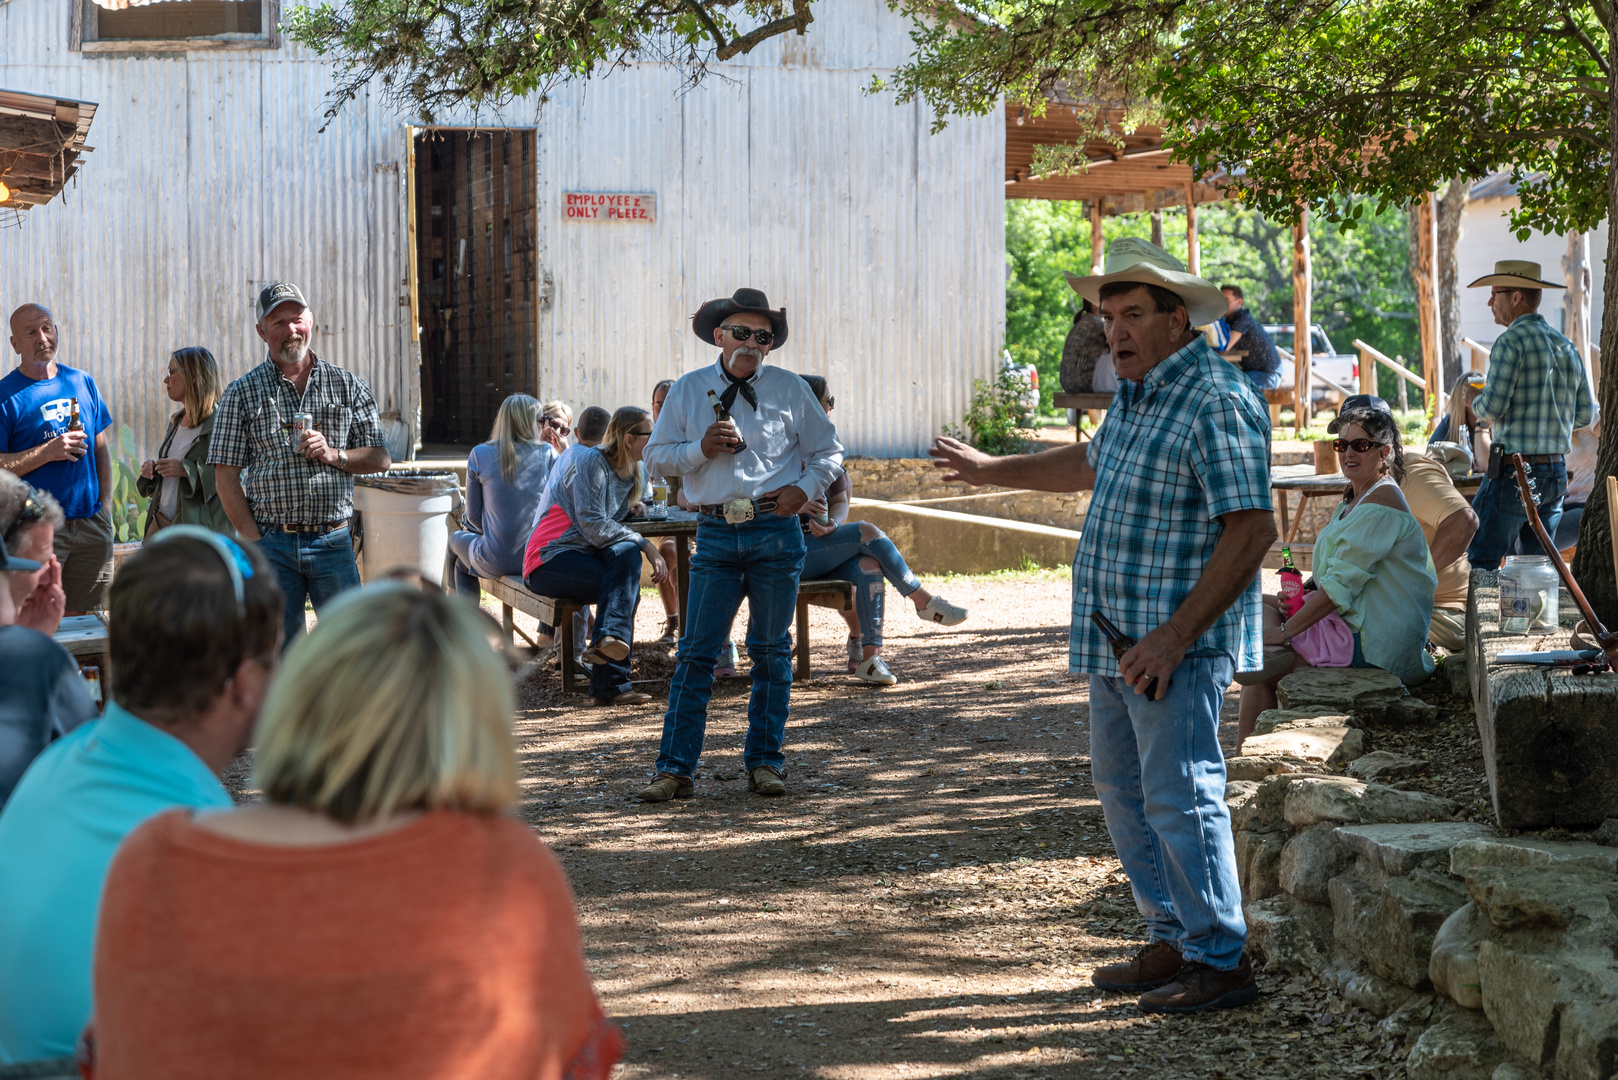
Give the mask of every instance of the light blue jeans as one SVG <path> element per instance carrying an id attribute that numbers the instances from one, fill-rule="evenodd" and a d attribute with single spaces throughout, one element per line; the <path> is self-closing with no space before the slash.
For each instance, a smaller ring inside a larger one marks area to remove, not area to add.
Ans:
<path id="1" fill-rule="evenodd" d="M 865 646 L 882 646 L 882 626 L 885 604 L 884 576 L 904 596 L 908 597 L 921 587 L 919 582 L 890 538 L 883 534 L 870 541 L 861 540 L 861 522 L 847 522 L 825 536 L 806 535 L 807 552 L 802 576 L 806 581 L 821 578 L 850 581 L 854 584 L 856 612 L 861 626 L 861 640 Z M 873 558 L 881 569 L 875 572 L 866 571 L 860 564 L 861 556 Z"/>
<path id="2" fill-rule="evenodd" d="M 796 516 L 765 515 L 736 526 L 710 515 L 701 515 L 690 572 L 688 623 L 679 644 L 677 667 L 671 685 L 656 772 L 692 777 L 702 751 L 715 664 L 744 596 L 751 610 L 745 647 L 753 662 L 744 765 L 748 771 L 764 765 L 784 774 L 783 746 L 792 677 L 790 630 L 796 610 L 798 585 L 805 554 L 804 534 Z"/>
<path id="3" fill-rule="evenodd" d="M 288 532 L 275 525 L 261 525 L 259 548 L 273 568 L 285 598 L 284 621 L 285 638 L 284 647 L 288 647 L 305 628 L 304 606 L 307 597 L 317 611 L 342 591 L 360 586 L 360 580 L 348 526 L 323 534 Z"/>
<path id="4" fill-rule="evenodd" d="M 1178 948 L 1185 958 L 1228 971 L 1239 965 L 1246 937 L 1229 812 L 1224 800 L 1226 770 L 1218 738 L 1218 716 L 1223 693 L 1233 678 L 1233 661 L 1226 655 L 1186 658 L 1173 673 L 1166 698 L 1153 702 L 1124 684 L 1121 677 L 1090 676 L 1091 773 L 1110 835 L 1132 888 L 1137 906 L 1148 923 L 1150 938 Z"/>

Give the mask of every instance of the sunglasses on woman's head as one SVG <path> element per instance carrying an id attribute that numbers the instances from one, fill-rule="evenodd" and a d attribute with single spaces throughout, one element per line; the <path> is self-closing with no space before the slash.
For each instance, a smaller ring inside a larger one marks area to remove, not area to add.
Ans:
<path id="1" fill-rule="evenodd" d="M 762 346 L 769 346 L 776 336 L 771 330 L 760 330 L 738 325 L 725 325 L 720 328 L 729 331 L 734 339 L 739 342 L 747 342 L 750 338 Z"/>
<path id="2" fill-rule="evenodd" d="M 1332 445 L 1335 452 L 1341 453 L 1351 449 L 1357 453 L 1366 453 L 1375 448 L 1386 446 L 1387 444 L 1363 438 L 1353 440 L 1337 439 L 1333 441 Z"/>

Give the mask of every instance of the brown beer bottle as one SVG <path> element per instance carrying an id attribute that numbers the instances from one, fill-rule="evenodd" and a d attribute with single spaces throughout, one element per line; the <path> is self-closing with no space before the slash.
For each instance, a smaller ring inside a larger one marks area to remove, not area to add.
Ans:
<path id="1" fill-rule="evenodd" d="M 718 422 L 731 420 L 731 415 L 724 407 L 715 391 L 709 389 L 708 396 Z M 747 445 L 744 439 L 742 439 L 738 429 L 737 442 L 730 452 L 734 454 L 744 452 Z"/>
<path id="2" fill-rule="evenodd" d="M 70 417 L 67 430 L 72 431 L 83 431 L 83 426 L 81 420 L 78 399 L 75 397 L 71 399 L 70 412 Z"/>

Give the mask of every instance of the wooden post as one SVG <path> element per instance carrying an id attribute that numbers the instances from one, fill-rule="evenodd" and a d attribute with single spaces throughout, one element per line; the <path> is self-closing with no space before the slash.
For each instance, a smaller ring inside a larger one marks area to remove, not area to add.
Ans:
<path id="1" fill-rule="evenodd" d="M 1161 247 L 1163 243 L 1163 221 L 1161 208 L 1154 208 L 1151 212 L 1150 218 L 1151 224 L 1151 240 L 1153 244 Z"/>
<path id="2" fill-rule="evenodd" d="M 1188 272 L 1196 276 L 1200 276 L 1200 241 L 1197 230 L 1197 210 L 1195 200 L 1195 184 L 1187 184 L 1186 189 L 1186 210 L 1187 266 Z"/>
<path id="3" fill-rule="evenodd" d="M 1295 429 L 1300 434 L 1308 426 L 1311 395 L 1311 370 L 1310 357 L 1312 313 L 1311 297 L 1312 279 L 1307 208 L 1300 208 L 1298 218 L 1294 226 L 1293 266 L 1294 302 L 1294 339 L 1295 385 L 1294 389 Z"/>
<path id="4" fill-rule="evenodd" d="M 1356 389 L 1359 394 L 1371 394 L 1377 396 L 1378 378 L 1375 361 L 1363 347 L 1359 351 L 1360 360 L 1358 367 L 1358 376 Z"/>
<path id="5" fill-rule="evenodd" d="M 1431 434 L 1440 411 L 1444 392 L 1442 366 L 1441 320 L 1438 303 L 1436 194 L 1430 193 L 1416 204 L 1417 247 L 1413 269 L 1417 295 L 1417 310 L 1420 335 L 1422 370 L 1431 404 L 1427 433 Z"/>
<path id="6" fill-rule="evenodd" d="M 420 318 L 418 292 L 418 228 L 415 142 L 419 129 L 408 125 L 405 130 L 406 147 L 407 271 L 407 291 L 410 315 L 410 340 L 418 343 L 420 332 Z"/>
<path id="7" fill-rule="evenodd" d="M 1562 262 L 1567 287 L 1563 297 L 1566 335 L 1571 340 L 1584 364 L 1591 387 L 1595 385 L 1595 375 L 1591 359 L 1590 273 L 1587 238 L 1584 232 L 1570 231 L 1567 235 L 1567 251 Z"/>
<path id="8" fill-rule="evenodd" d="M 1090 202 L 1091 258 L 1091 275 L 1099 275 L 1103 274 L 1103 243 L 1101 202 L 1098 197 Z"/>

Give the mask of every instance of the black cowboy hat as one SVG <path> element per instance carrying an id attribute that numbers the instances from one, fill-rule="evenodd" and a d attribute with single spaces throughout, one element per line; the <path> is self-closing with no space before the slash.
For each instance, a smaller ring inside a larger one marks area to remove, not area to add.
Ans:
<path id="1" fill-rule="evenodd" d="M 777 351 L 786 341 L 788 330 L 785 309 L 772 310 L 763 291 L 749 288 L 739 288 L 731 297 L 706 301 L 691 318 L 694 332 L 705 344 L 714 345 L 713 331 L 731 315 L 742 311 L 764 315 L 769 319 L 774 336 L 771 348 Z"/>

